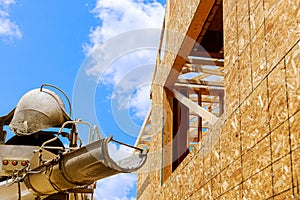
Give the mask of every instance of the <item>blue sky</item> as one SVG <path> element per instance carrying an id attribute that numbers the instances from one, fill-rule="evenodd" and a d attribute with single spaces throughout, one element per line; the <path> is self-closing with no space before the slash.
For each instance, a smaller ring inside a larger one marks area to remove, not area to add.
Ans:
<path id="1" fill-rule="evenodd" d="M 150 103 L 149 98 L 149 85 L 151 81 L 159 37 L 157 33 L 162 25 L 165 1 L 119 0 L 46 0 L 42 1 L 24 0 L 0 0 L 0 67 L 1 71 L 0 86 L 1 92 L 0 105 L 0 115 L 4 115 L 14 108 L 22 95 L 31 89 L 39 87 L 43 83 L 48 83 L 58 86 L 66 92 L 73 102 L 77 101 L 74 119 L 79 117 L 98 125 L 103 135 L 107 136 L 111 134 L 117 139 L 130 144 L 134 144 L 141 123 Z M 136 175 L 126 174 L 98 182 L 97 190 L 95 195 L 96 199 L 135 199 Z M 144 40 L 152 40 L 153 44 L 144 44 L 140 41 L 141 49 L 134 40 L 130 46 L 131 39 L 136 35 L 145 35 Z M 103 51 L 105 44 L 111 48 L 114 41 L 119 41 L 109 52 Z M 94 105 L 90 105 L 86 94 L 87 90 L 92 92 L 88 94 L 93 99 Z M 92 117 L 93 113 L 83 112 L 90 108 L 95 113 L 96 120 Z M 84 84 L 89 84 L 96 89 L 85 89 Z M 104 63 L 110 58 L 115 58 L 111 63 Z M 142 28 L 152 28 L 154 32 L 149 31 Z M 128 49 L 121 51 L 125 43 Z M 145 32 L 152 33 L 148 38 Z M 80 91 L 78 84 L 83 88 L 83 92 Z M 154 48 L 146 49 L 147 45 Z M 114 188 L 120 188 L 117 193 Z"/>

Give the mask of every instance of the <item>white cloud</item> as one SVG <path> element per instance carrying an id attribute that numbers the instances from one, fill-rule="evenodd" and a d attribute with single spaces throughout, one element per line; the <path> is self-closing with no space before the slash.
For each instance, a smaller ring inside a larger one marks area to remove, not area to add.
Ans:
<path id="1" fill-rule="evenodd" d="M 10 6 L 8 5 L 13 4 L 16 2 L 13 0 L 0 0 L 0 5 L 3 6 Z"/>
<path id="2" fill-rule="evenodd" d="M 90 43 L 83 46 L 87 59 L 85 65 L 86 73 L 90 76 L 95 78 L 101 84 L 106 84 L 115 88 L 111 97 L 112 105 L 115 101 L 117 109 L 122 109 L 133 110 L 135 117 L 142 119 L 145 115 L 150 104 L 149 97 L 149 92 L 157 51 L 157 49 L 144 49 L 145 46 L 157 47 L 159 43 L 160 32 L 159 30 L 162 26 L 164 11 L 164 6 L 155 1 L 146 2 L 142 0 L 98 0 L 95 7 L 92 11 L 100 22 L 98 26 L 91 28 L 89 36 L 90 38 Z M 135 191 L 137 179 L 136 174 L 121 174 L 103 179 L 97 182 L 97 187 L 95 191 L 95 199 L 100 200 L 129 200 L 136 198 Z M 115 161 L 127 157 L 130 152 L 122 148 L 118 149 L 114 145 L 109 150 Z M 121 114 L 117 114 L 121 119 L 121 123 L 128 123 Z M 145 31 L 137 31 L 145 28 L 149 28 Z"/>
<path id="3" fill-rule="evenodd" d="M 141 118 L 145 117 L 145 116 L 147 113 L 149 106 L 149 101 L 141 101 L 141 99 L 143 99 L 146 97 L 150 98 L 149 97 L 150 89 L 150 85 L 146 85 L 142 87 L 137 89 L 137 91 L 132 97 L 130 101 L 130 105 L 129 106 L 133 109 L 134 115 L 134 117 Z"/>
<path id="4" fill-rule="evenodd" d="M 163 5 L 155 1 L 146 3 L 140 0 L 98 0 L 96 6 L 93 11 L 95 17 L 101 21 L 101 25 L 91 29 L 90 38 L 92 44 L 87 46 L 87 53 L 92 48 L 102 43 L 106 40 L 115 36 L 118 34 L 131 30 L 143 28 L 161 28 L 162 24 L 164 9 Z"/>
<path id="5" fill-rule="evenodd" d="M 115 86 L 115 91 L 111 98 L 119 98 L 117 107 L 120 109 L 131 109 L 133 117 L 143 119 L 147 111 L 150 104 L 149 95 L 149 90 L 156 58 L 157 49 L 147 50 L 143 49 L 139 49 L 138 45 L 139 41 L 132 40 L 129 38 L 141 38 L 139 33 L 131 33 L 138 35 L 128 38 L 124 35 L 121 39 L 117 37 L 124 33 L 129 31 L 148 28 L 160 29 L 162 26 L 164 11 L 164 7 L 161 3 L 154 1 L 147 2 L 140 0 L 98 0 L 96 5 L 92 12 L 94 13 L 96 18 L 100 20 L 100 25 L 90 29 L 90 44 L 84 44 L 84 50 L 89 57 L 94 57 L 93 64 L 86 69 L 86 72 L 97 79 L 100 84 Z M 143 40 L 155 41 L 153 46 L 157 47 L 159 43 L 159 34 L 151 32 L 149 29 L 149 34 L 142 36 Z M 142 68 L 145 70 L 140 74 L 135 74 L 135 78 L 132 73 L 138 68 Z M 117 54 L 121 52 L 116 59 L 116 56 L 111 64 L 106 62 L 113 56 Z M 110 43 L 108 48 L 105 42 L 112 38 L 116 41 Z M 127 52 L 122 51 L 123 47 L 133 51 Z M 140 31 L 141 34 L 145 34 L 145 31 Z M 148 65 L 146 70 L 144 65 Z M 131 49 L 127 46 L 133 46 Z"/>
<path id="6" fill-rule="evenodd" d="M 108 178 L 97 181 L 96 192 L 95 190 L 94 196 L 96 200 L 131 200 L 136 199 L 135 195 L 131 195 L 131 190 L 135 189 L 137 180 L 137 175 L 135 174 L 119 174 Z"/>
<path id="7" fill-rule="evenodd" d="M 96 200 L 130 200 L 135 199 L 136 194 L 131 192 L 134 190 L 136 190 L 137 178 L 136 174 L 118 174 L 98 181 L 94 195 Z M 117 162 L 130 156 L 133 152 L 133 150 L 123 145 L 117 147 L 117 145 L 113 143 L 108 143 L 108 148 L 109 154 L 114 161 Z"/>
<path id="8" fill-rule="evenodd" d="M 0 0 L 0 37 L 5 40 L 10 40 L 14 38 L 20 39 L 21 37 L 22 39 L 22 34 L 17 24 L 9 19 L 9 6 L 16 3 L 15 2 L 14 0 Z"/>

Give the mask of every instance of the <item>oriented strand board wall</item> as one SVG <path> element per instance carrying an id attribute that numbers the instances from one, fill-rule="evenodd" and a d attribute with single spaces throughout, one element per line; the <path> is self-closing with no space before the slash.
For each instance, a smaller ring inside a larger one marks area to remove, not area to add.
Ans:
<path id="1" fill-rule="evenodd" d="M 235 157 L 230 157 L 231 165 L 238 163 L 240 171 L 234 174 L 240 176 L 234 185 L 227 188 L 242 192 L 239 194 L 248 199 L 266 199 L 272 197 L 280 199 L 291 199 L 293 195 L 299 196 L 299 176 L 300 164 L 299 145 L 294 145 L 294 141 L 299 139 L 300 131 L 293 128 L 300 125 L 299 117 L 300 103 L 300 29 L 299 25 L 300 15 L 300 1 L 278 0 L 245 0 L 224 1 L 225 66 L 226 72 L 226 108 L 229 119 L 233 116 L 238 116 L 238 134 L 239 140 L 236 144 Z M 221 172 L 221 188 L 225 189 L 223 184 L 234 177 L 230 176 L 224 179 Z M 226 146 L 221 143 L 225 136 L 223 128 L 221 138 L 220 153 Z M 229 137 L 233 138 L 232 133 L 228 132 Z M 225 152 L 221 157 L 228 157 Z"/>
<path id="2" fill-rule="evenodd" d="M 164 57 L 156 70 L 157 70 L 152 85 L 152 111 L 151 115 L 152 131 L 155 134 L 149 147 L 148 159 L 143 168 L 139 170 L 138 180 L 137 197 L 140 199 L 164 199 L 161 195 L 161 186 L 162 144 L 163 119 L 164 111 L 163 101 L 164 93 L 163 87 L 173 64 L 179 51 L 189 27 L 200 0 L 194 0 L 187 4 L 185 0 L 173 0 L 168 2 L 166 10 L 166 14 L 165 37 L 168 41 L 163 49 L 169 49 L 164 52 Z M 176 17 L 180 14 L 180 18 Z"/>
<path id="3" fill-rule="evenodd" d="M 300 66 L 300 1 L 292 0 L 223 0 L 224 14 L 224 45 L 226 74 L 225 79 L 225 99 L 227 116 L 220 126 L 220 131 L 214 130 L 199 147 L 194 149 L 162 185 L 160 181 L 161 174 L 158 168 L 152 169 L 150 165 L 158 167 L 161 163 L 162 155 L 158 153 L 148 159 L 147 165 L 149 173 L 139 173 L 138 190 L 138 199 L 266 199 L 270 198 L 279 199 L 291 199 L 299 196 L 300 186 Z M 163 105 L 153 110 L 153 125 L 158 132 L 162 127 L 161 109 Z M 159 87 L 153 92 L 154 103 L 163 102 L 163 90 Z M 149 148 L 159 149 L 162 144 L 161 130 Z M 184 17 L 178 13 L 177 17 Z"/>

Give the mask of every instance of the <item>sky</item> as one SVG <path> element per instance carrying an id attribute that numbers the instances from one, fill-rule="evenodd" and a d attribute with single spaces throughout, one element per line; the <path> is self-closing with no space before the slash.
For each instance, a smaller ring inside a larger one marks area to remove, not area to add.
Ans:
<path id="1" fill-rule="evenodd" d="M 0 88 L 1 92 L 0 105 L 0 115 L 5 115 L 15 107 L 23 94 L 32 89 L 37 88 L 44 83 L 52 84 L 64 90 L 71 99 L 73 107 L 73 118 L 80 118 L 98 126 L 102 137 L 113 135 L 114 139 L 133 145 L 150 104 L 149 93 L 159 41 L 160 31 L 163 21 L 165 0 L 45 0 L 41 1 L 27 0 L 0 0 Z M 136 198 L 136 174 L 121 174 L 97 182 L 97 188 L 95 194 L 95 199 L 120 199 L 124 200 Z M 87 141 L 86 129 L 80 127 L 83 133 L 79 133 L 85 142 Z M 9 133 L 9 138 L 14 134 Z"/>

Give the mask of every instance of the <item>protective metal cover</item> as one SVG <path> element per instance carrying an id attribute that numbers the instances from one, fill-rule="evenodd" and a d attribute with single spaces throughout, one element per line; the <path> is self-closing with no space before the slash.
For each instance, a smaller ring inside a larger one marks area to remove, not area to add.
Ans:
<path id="1" fill-rule="evenodd" d="M 61 125 L 67 120 L 65 119 L 69 117 L 65 111 L 65 106 L 60 98 L 57 94 L 50 90 L 45 89 L 41 90 L 39 89 L 35 89 L 28 92 L 21 98 L 16 107 L 13 118 L 10 124 L 10 128 L 15 134 L 20 135 L 29 135 L 38 131 L 51 127 Z"/>

